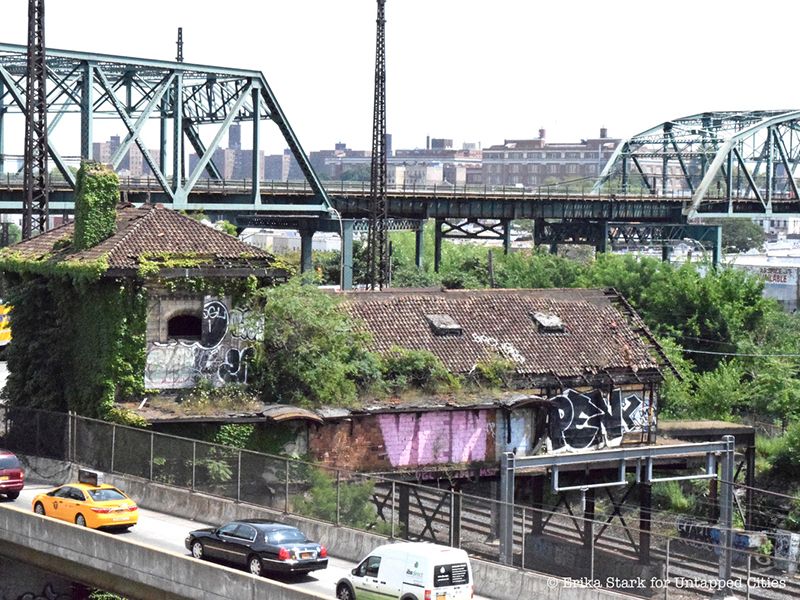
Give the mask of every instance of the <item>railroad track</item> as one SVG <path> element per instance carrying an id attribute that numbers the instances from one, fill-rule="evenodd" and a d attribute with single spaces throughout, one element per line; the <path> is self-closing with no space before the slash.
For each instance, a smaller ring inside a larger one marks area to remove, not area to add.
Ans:
<path id="1" fill-rule="evenodd" d="M 695 556 L 677 555 L 673 541 L 670 554 L 668 576 L 670 584 L 666 597 L 676 600 L 711 597 L 716 590 L 709 587 L 698 587 L 694 582 L 716 582 L 718 578 L 718 563 Z M 442 495 L 435 490 L 428 491 L 417 489 L 416 497 L 412 494 L 409 503 L 409 515 L 412 525 L 409 537 L 446 544 L 450 541 L 449 502 L 441 503 Z M 464 496 L 461 507 L 461 546 L 480 557 L 495 561 L 499 560 L 499 549 L 492 539 L 491 516 L 486 513 L 486 505 L 473 498 Z M 790 576 L 777 577 L 769 572 L 769 567 L 761 567 L 752 562 L 750 574 L 751 581 L 755 578 L 759 584 L 750 588 L 749 598 L 753 600 L 783 600 L 787 598 L 800 598 L 800 581 Z M 553 516 L 545 526 L 545 533 L 578 544 L 583 544 L 582 535 L 566 513 Z M 596 550 L 613 553 L 632 561 L 638 560 L 630 541 L 606 531 L 595 543 Z M 515 507 L 513 535 L 516 564 L 521 564 L 523 520 L 521 507 Z M 666 549 L 654 543 L 651 547 L 651 559 L 667 563 Z M 734 566 L 732 580 L 744 583 L 749 578 L 746 567 Z M 526 511 L 525 531 L 531 531 L 530 511 Z M 746 598 L 747 590 L 743 587 L 732 590 L 740 597 Z M 376 495 L 387 494 L 388 487 L 376 486 Z M 770 580 L 783 586 L 775 588 L 766 587 Z M 657 590 L 652 597 L 665 598 L 664 592 Z M 602 525 L 600 521 L 595 527 L 595 537 Z M 681 588 L 676 587 L 676 583 L 682 584 Z"/>

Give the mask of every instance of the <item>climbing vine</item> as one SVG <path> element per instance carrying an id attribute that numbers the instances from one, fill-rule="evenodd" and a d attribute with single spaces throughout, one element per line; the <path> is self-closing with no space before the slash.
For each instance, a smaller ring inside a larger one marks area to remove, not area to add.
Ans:
<path id="1" fill-rule="evenodd" d="M 89 285 L 74 285 L 70 279 L 53 277 L 47 278 L 34 273 L 7 276 L 7 298 L 12 307 L 13 343 L 9 345 L 7 359 L 10 372 L 5 392 L 10 404 L 62 411 L 71 410 L 87 416 L 106 417 L 114 405 L 115 399 L 137 396 L 143 392 L 142 374 L 145 363 L 146 296 L 141 286 L 122 280 L 105 280 Z"/>
<path id="2" fill-rule="evenodd" d="M 103 277 L 109 270 L 108 255 L 85 260 L 76 252 L 93 246 L 114 233 L 116 225 L 116 206 L 119 196 L 117 175 L 105 166 L 85 161 L 79 171 L 75 202 L 76 218 L 74 236 L 64 235 L 56 240 L 50 249 L 37 254 L 25 254 L 12 248 L 0 252 L 0 266 L 6 281 L 6 302 L 10 304 L 13 340 L 6 351 L 10 375 L 4 393 L 10 405 L 34 407 L 118 420 L 127 418 L 113 411 L 115 400 L 140 395 L 143 390 L 142 373 L 144 369 L 147 297 L 142 284 L 134 280 Z"/>
<path id="3" fill-rule="evenodd" d="M 116 206 L 119 200 L 119 180 L 115 172 L 108 166 L 91 161 L 83 161 L 77 175 L 75 198 L 75 224 L 74 247 L 79 250 L 90 248 L 112 235 L 116 230 Z"/>

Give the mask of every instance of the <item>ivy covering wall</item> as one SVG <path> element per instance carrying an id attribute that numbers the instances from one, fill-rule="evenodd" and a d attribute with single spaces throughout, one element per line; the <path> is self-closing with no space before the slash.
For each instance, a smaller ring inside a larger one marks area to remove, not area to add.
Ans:
<path id="1" fill-rule="evenodd" d="M 117 174 L 106 165 L 90 161 L 84 161 L 77 175 L 75 198 L 75 222 L 74 249 L 81 250 L 90 248 L 112 235 L 116 230 L 116 207 L 119 201 L 119 182 Z"/>
<path id="2" fill-rule="evenodd" d="M 86 416 L 105 417 L 116 400 L 143 394 L 142 374 L 145 362 L 146 297 L 143 289 L 127 281 L 101 280 L 89 285 L 74 282 L 68 278 L 15 274 L 7 277 L 7 298 L 13 307 L 12 317 L 13 339 L 7 350 L 9 375 L 5 391 L 9 404 L 61 411 L 71 410 Z"/>
<path id="3" fill-rule="evenodd" d="M 102 277 L 108 268 L 107 257 L 89 261 L 70 260 L 69 251 L 90 247 L 114 233 L 116 204 L 119 197 L 118 178 L 108 167 L 86 161 L 79 172 L 75 203 L 76 219 L 74 240 L 67 237 L 57 240 L 50 253 L 27 257 L 11 248 L 0 253 L 0 266 L 6 282 L 6 302 L 12 306 L 11 317 L 13 339 L 7 350 L 9 374 L 4 394 L 9 404 L 61 411 L 71 410 L 86 416 L 105 417 L 113 407 L 115 399 L 140 395 L 143 391 L 142 375 L 145 363 L 146 293 L 140 281 Z"/>

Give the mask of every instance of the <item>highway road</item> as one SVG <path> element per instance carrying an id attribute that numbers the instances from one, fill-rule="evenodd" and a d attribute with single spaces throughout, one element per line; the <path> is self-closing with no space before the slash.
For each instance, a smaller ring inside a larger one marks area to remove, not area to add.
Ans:
<path id="1" fill-rule="evenodd" d="M 183 543 L 189 531 L 203 527 L 221 525 L 217 523 L 204 523 L 181 518 L 145 509 L 140 509 L 139 523 L 128 531 L 114 534 L 127 539 L 159 548 L 165 551 L 190 556 Z M 330 556 L 327 569 L 316 571 L 300 578 L 280 578 L 283 583 L 334 598 L 336 582 L 357 564 Z M 17 507 L 24 507 L 30 509 L 33 497 L 40 492 L 52 489 L 53 485 L 27 484 L 18 499 L 12 503 Z M 488 600 L 476 595 L 477 600 Z M 328 550 L 335 555 L 335 548 Z"/>

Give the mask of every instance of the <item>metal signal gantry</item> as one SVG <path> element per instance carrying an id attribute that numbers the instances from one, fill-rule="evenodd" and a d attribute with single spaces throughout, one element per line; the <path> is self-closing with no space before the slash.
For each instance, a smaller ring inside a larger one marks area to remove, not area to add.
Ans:
<path id="1" fill-rule="evenodd" d="M 622 195 L 638 191 L 657 197 L 676 196 L 688 199 L 682 213 L 688 218 L 699 216 L 761 216 L 777 213 L 795 212 L 799 197 L 795 174 L 800 158 L 800 110 L 760 110 L 733 112 L 706 112 L 661 123 L 620 143 L 603 170 L 595 187 L 594 192 L 618 190 Z"/>
<path id="2" fill-rule="evenodd" d="M 388 236 L 386 223 L 388 216 L 387 189 L 386 108 L 386 70 L 385 47 L 385 0 L 377 0 L 377 26 L 374 99 L 371 168 L 369 229 L 368 236 L 368 269 L 369 285 L 371 289 L 382 289 L 388 282 Z"/>

